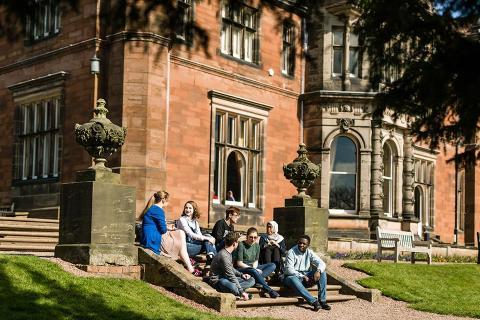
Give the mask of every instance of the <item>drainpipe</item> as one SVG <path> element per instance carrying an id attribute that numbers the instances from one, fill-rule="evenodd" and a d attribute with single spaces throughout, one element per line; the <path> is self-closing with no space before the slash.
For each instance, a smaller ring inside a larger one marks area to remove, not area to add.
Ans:
<path id="1" fill-rule="evenodd" d="M 170 41 L 167 48 L 167 68 L 166 73 L 167 71 L 166 78 L 166 96 L 165 101 L 166 105 L 165 126 L 164 142 L 164 146 L 163 163 L 165 172 L 166 172 L 167 150 L 168 141 L 169 121 L 170 99 L 170 88 L 171 66 L 171 53 L 173 46 L 173 40 L 170 40 Z"/>
<path id="2" fill-rule="evenodd" d="M 457 245 L 458 243 L 458 173 L 459 169 L 458 158 L 458 146 L 459 144 L 458 139 L 455 145 L 455 202 L 454 229 L 454 244 Z"/>
<path id="3" fill-rule="evenodd" d="M 305 64 L 306 56 L 308 49 L 308 36 L 306 23 L 306 19 L 303 17 L 301 22 L 302 26 L 302 39 L 301 62 L 301 83 L 300 94 L 303 95 L 305 91 L 305 74 L 306 70 Z M 303 97 L 300 102 L 300 143 L 304 143 L 303 132 L 303 108 L 304 104 Z"/>

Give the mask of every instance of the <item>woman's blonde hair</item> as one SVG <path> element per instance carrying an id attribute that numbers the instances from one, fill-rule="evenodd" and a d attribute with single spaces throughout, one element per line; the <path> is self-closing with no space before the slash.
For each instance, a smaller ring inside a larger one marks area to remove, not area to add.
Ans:
<path id="1" fill-rule="evenodd" d="M 149 210 L 152 205 L 160 202 L 163 200 L 168 200 L 169 196 L 169 193 L 166 191 L 162 190 L 156 192 L 151 196 L 141 214 L 139 217 L 139 220 L 142 220 L 147 211 Z"/>
<path id="2" fill-rule="evenodd" d="M 192 220 L 195 219 L 199 219 L 200 217 L 200 213 L 198 208 L 198 204 L 194 201 L 190 200 L 191 201 L 187 201 L 184 205 L 184 211 L 186 205 L 189 204 L 193 207 Z M 183 210 L 182 215 L 185 215 Z"/>

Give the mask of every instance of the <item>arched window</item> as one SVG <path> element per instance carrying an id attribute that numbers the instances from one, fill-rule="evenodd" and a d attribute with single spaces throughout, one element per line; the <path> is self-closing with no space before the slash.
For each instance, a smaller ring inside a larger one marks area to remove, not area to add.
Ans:
<path id="1" fill-rule="evenodd" d="M 414 211 L 415 217 L 422 221 L 423 213 L 423 194 L 422 189 L 420 186 L 416 186 L 414 190 L 414 201 L 415 199 L 414 206 Z"/>
<path id="2" fill-rule="evenodd" d="M 395 192 L 395 187 L 394 178 L 395 176 L 394 151 L 391 146 L 386 142 L 383 147 L 383 210 L 386 215 L 392 217 L 394 212 Z"/>
<path id="3" fill-rule="evenodd" d="M 356 211 L 357 187 L 357 149 L 355 143 L 349 138 L 345 136 L 337 136 L 333 141 L 331 146 L 330 163 L 330 188 L 329 205 L 330 209 L 335 210 L 352 213 Z"/>
<path id="4" fill-rule="evenodd" d="M 233 202 L 243 202 L 243 183 L 245 176 L 245 161 L 242 155 L 238 151 L 234 151 L 229 154 L 227 161 L 227 168 L 226 193 L 225 197 L 226 201 Z"/>

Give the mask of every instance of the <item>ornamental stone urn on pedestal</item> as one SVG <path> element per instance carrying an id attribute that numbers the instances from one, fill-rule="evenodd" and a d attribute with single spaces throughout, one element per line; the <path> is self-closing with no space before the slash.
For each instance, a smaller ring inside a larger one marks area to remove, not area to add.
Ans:
<path id="1" fill-rule="evenodd" d="M 285 207 L 274 208 L 274 219 L 279 225 L 279 233 L 285 237 L 287 246 L 289 248 L 294 245 L 299 237 L 305 234 L 311 237 L 311 241 L 310 246 L 312 250 L 323 254 L 327 252 L 328 244 L 328 210 L 323 208 L 318 208 L 318 200 L 312 198 L 306 194 L 306 190 L 320 174 L 320 167 L 309 160 L 307 156 L 307 150 L 305 144 L 301 143 L 297 152 L 298 156 L 292 163 L 283 166 L 284 176 L 297 188 L 298 194 L 289 199 L 285 199 Z"/>
<path id="2" fill-rule="evenodd" d="M 75 129 L 76 141 L 83 146 L 93 158 L 94 165 L 87 169 L 76 173 L 76 182 L 62 184 L 61 191 L 59 242 L 55 249 L 55 256 L 75 264 L 94 265 L 120 265 L 125 266 L 137 264 L 138 258 L 137 250 L 134 245 L 135 215 L 135 202 L 136 196 L 134 187 L 120 184 L 120 175 L 105 166 L 106 159 L 114 152 L 122 146 L 125 140 L 126 129 L 115 125 L 106 117 L 108 111 L 105 106 L 105 100 L 99 99 L 94 110 L 94 117 L 88 122 L 82 125 L 76 124 Z"/>

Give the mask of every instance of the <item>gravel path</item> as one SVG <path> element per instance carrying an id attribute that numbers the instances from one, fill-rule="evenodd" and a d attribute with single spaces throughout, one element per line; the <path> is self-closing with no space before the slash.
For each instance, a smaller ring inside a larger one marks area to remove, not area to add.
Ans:
<path id="1" fill-rule="evenodd" d="M 382 296 L 379 302 L 371 303 L 360 299 L 339 303 L 333 303 L 330 311 L 321 311 L 314 313 L 309 305 L 289 306 L 269 307 L 238 309 L 228 315 L 250 318 L 258 316 L 294 320 L 320 319 L 353 320 L 361 320 L 365 319 L 372 320 L 427 320 L 431 319 L 446 320 L 473 319 L 451 316 L 446 316 L 413 310 L 407 307 L 407 303 L 395 300 Z M 333 269 L 340 275 L 348 279 L 357 280 L 367 276 L 360 272 L 345 268 L 341 266 L 345 261 L 332 259 L 329 268 Z M 177 295 L 163 288 L 151 285 L 151 287 L 165 295 L 169 296 L 175 300 L 201 310 L 219 314 L 216 311 L 209 309 L 204 306 Z M 65 270 L 79 276 L 96 276 L 80 270 L 73 265 L 57 258 L 44 258 L 58 264 Z"/>

